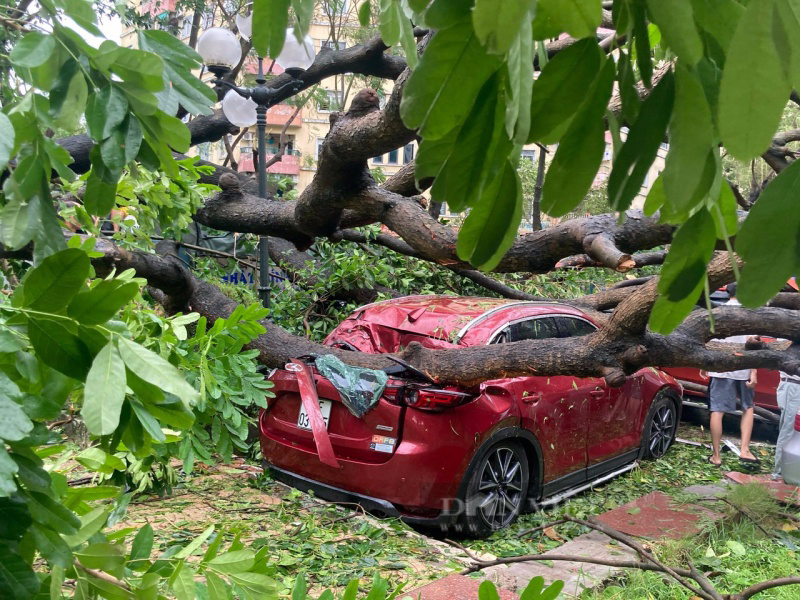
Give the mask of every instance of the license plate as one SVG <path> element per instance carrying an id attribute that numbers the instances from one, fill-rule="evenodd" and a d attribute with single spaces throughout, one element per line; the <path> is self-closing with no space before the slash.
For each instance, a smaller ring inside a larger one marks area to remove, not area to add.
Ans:
<path id="1" fill-rule="evenodd" d="M 301 402 L 300 410 L 297 422 L 297 427 L 301 429 L 311 430 L 310 419 L 305 409 L 305 407 Z M 332 404 L 332 402 L 328 400 L 324 400 L 320 399 L 319 402 L 320 409 L 326 429 L 329 427 L 329 420 Z"/>

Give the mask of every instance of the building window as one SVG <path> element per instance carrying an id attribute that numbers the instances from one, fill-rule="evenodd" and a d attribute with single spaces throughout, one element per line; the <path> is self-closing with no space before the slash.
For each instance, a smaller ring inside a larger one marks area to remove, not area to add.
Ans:
<path id="1" fill-rule="evenodd" d="M 390 151 L 388 154 L 387 164 L 395 165 L 398 164 L 398 157 L 399 153 L 397 149 Z"/>
<path id="2" fill-rule="evenodd" d="M 326 40 L 321 42 L 321 50 L 327 49 L 332 50 L 341 50 L 346 49 L 347 45 L 345 41 L 338 41 Z"/>
<path id="3" fill-rule="evenodd" d="M 214 26 L 214 16 L 213 11 L 207 12 L 203 15 L 201 22 L 201 28 L 204 30 Z"/>
<path id="4" fill-rule="evenodd" d="M 327 7 L 330 12 L 334 14 L 341 15 L 346 14 L 348 10 L 349 6 L 349 0 L 327 0 Z"/>
<path id="5" fill-rule="evenodd" d="M 193 17 L 193 13 L 188 13 L 183 19 L 180 34 L 180 38 L 186 38 L 190 36 L 192 27 Z"/>
<path id="6" fill-rule="evenodd" d="M 373 157 L 372 162 L 375 164 L 383 164 L 383 155 L 378 155 L 380 156 Z"/>
<path id="7" fill-rule="evenodd" d="M 531 160 L 529 161 L 534 162 L 536 155 L 536 151 L 531 149 L 523 149 L 521 154 L 521 158 L 527 160 Z"/>
<path id="8" fill-rule="evenodd" d="M 197 149 L 198 147 L 198 153 L 201 159 L 206 161 L 210 160 L 210 149 L 211 144 L 208 142 L 198 144 Z"/>
<path id="9" fill-rule="evenodd" d="M 410 143 L 403 147 L 403 163 L 406 164 L 410 163 L 414 157 L 414 144 Z"/>
<path id="10" fill-rule="evenodd" d="M 328 97 L 321 99 L 318 103 L 318 112 L 331 112 L 339 110 L 342 106 L 343 96 L 341 91 L 329 90 L 324 90 Z"/>
<path id="11" fill-rule="evenodd" d="M 325 139 L 326 138 L 322 138 L 318 137 L 316 140 L 315 158 L 318 160 L 320 156 L 320 152 Z"/>
<path id="12" fill-rule="evenodd" d="M 277 154 L 280 148 L 280 134 L 267 134 L 266 139 L 266 154 Z M 294 153 L 294 146 L 295 136 L 290 134 L 286 136 L 286 146 L 283 154 L 290 155 Z"/>

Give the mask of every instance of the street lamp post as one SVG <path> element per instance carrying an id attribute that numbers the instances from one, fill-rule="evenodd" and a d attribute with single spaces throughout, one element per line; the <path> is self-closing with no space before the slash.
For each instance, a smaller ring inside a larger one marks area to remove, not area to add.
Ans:
<path id="1" fill-rule="evenodd" d="M 304 86 L 299 77 L 313 62 L 315 55 L 313 42 L 307 34 L 301 42 L 296 39 L 292 28 L 287 29 L 285 46 L 276 61 L 292 79 L 278 88 L 268 88 L 263 70 L 263 57 L 258 57 L 258 70 L 255 88 L 239 87 L 223 79 L 241 59 L 241 46 L 235 35 L 229 30 L 219 27 L 213 27 L 206 30 L 198 40 L 197 49 L 207 67 L 216 76 L 212 81 L 219 93 L 227 89 L 222 101 L 222 110 L 230 122 L 239 127 L 257 126 L 258 154 L 257 178 L 260 198 L 266 199 L 267 168 L 266 163 L 266 130 L 268 109 L 284 98 L 287 91 L 292 94 L 297 92 Z M 267 236 L 259 236 L 259 297 L 265 307 L 270 308 L 269 246 Z M 237 15 L 236 20 L 240 34 L 249 39 L 252 26 L 252 14 L 245 17 Z"/>

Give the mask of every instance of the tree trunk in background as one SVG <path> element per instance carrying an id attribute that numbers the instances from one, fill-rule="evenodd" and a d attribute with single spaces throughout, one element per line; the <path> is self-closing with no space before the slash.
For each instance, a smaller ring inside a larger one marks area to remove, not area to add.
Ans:
<path id="1" fill-rule="evenodd" d="M 538 163 L 536 180 L 534 190 L 534 196 L 532 206 L 531 223 L 534 231 L 542 230 L 540 205 L 545 167 L 545 150 L 540 148 L 538 156 Z"/>

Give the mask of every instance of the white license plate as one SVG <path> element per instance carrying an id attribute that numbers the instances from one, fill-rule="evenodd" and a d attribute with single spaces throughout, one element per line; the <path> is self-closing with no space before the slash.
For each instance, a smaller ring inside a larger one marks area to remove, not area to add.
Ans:
<path id="1" fill-rule="evenodd" d="M 311 430 L 310 418 L 305 409 L 305 407 L 301 402 L 300 410 L 297 422 L 297 427 L 301 429 Z M 321 400 L 320 398 L 319 403 L 320 409 L 326 429 L 328 428 L 332 402 L 328 400 Z"/>

